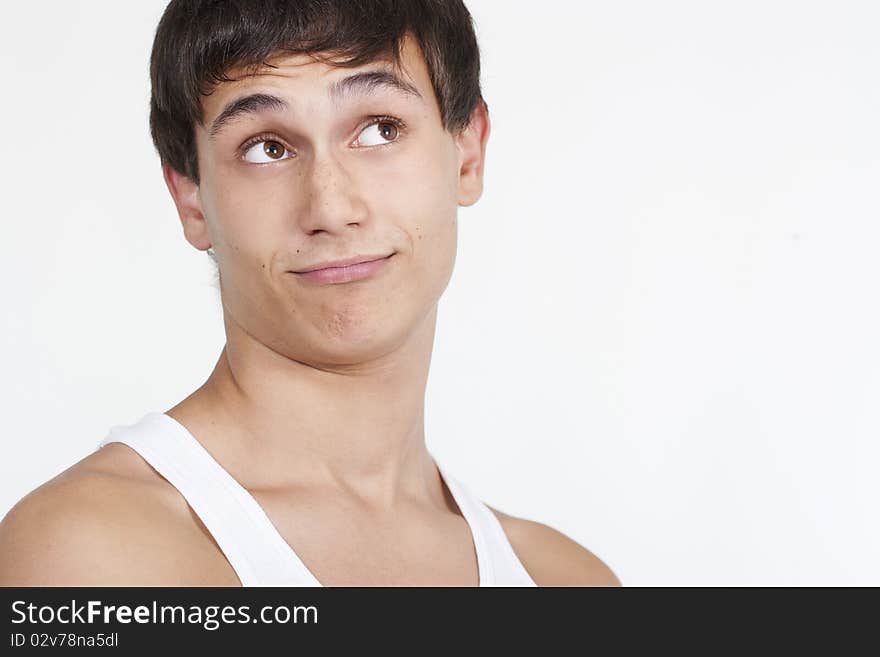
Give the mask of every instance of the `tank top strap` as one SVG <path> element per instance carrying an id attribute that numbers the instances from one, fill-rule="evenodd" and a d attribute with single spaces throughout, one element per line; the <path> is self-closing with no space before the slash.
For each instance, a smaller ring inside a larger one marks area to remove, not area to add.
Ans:
<path id="1" fill-rule="evenodd" d="M 135 424 L 113 426 L 97 448 L 112 442 L 120 442 L 132 448 L 163 477 L 178 490 L 209 531 L 236 573 L 243 586 L 322 586 L 279 533 L 259 504 L 213 457 L 184 426 L 165 413 L 151 412 Z"/>
<path id="2" fill-rule="evenodd" d="M 134 450 L 181 494 L 208 530 L 236 573 L 243 586 L 323 586 L 282 536 L 253 496 L 222 467 L 187 428 L 165 413 L 150 412 L 134 425 L 113 426 L 97 448 L 113 442 L 123 443 Z M 464 484 L 434 457 L 438 470 L 470 529 L 478 564 L 480 586 L 532 586 L 536 585 L 520 562 L 495 514 Z"/>
<path id="3" fill-rule="evenodd" d="M 480 586 L 504 586 L 533 587 L 537 585 L 525 568 L 513 549 L 501 524 L 494 512 L 465 484 L 450 473 L 436 458 L 435 463 L 461 511 L 471 527 L 476 548 L 480 575 Z"/>

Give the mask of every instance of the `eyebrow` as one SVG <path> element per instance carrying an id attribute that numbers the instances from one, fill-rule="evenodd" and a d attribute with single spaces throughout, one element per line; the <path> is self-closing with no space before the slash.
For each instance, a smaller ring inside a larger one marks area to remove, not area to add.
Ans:
<path id="1" fill-rule="evenodd" d="M 422 99 L 422 95 L 415 86 L 387 70 L 371 70 L 357 73 L 335 82 L 328 88 L 328 96 L 334 104 L 355 95 L 371 95 L 382 88 L 406 96 Z M 219 134 L 226 125 L 246 115 L 267 112 L 281 112 L 288 111 L 290 107 L 287 101 L 277 96 L 264 93 L 255 93 L 234 100 L 228 103 L 214 120 L 208 132 L 211 138 Z"/>

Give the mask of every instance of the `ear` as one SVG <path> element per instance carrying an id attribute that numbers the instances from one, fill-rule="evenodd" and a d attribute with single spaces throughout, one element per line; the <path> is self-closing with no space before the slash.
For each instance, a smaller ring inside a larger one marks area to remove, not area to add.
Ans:
<path id="1" fill-rule="evenodd" d="M 207 250 L 212 244 L 201 203 L 198 184 L 168 165 L 163 165 L 163 177 L 176 206 L 186 240 L 199 250 Z"/>
<path id="2" fill-rule="evenodd" d="M 472 112 L 469 124 L 455 139 L 460 153 L 458 195 L 458 201 L 460 206 L 469 206 L 473 204 L 480 198 L 483 188 L 483 176 L 486 144 L 490 133 L 490 123 L 487 106 L 481 100 Z"/>

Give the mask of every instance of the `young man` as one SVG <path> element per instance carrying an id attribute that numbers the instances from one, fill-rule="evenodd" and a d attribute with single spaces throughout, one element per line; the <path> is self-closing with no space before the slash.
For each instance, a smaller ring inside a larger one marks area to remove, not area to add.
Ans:
<path id="1" fill-rule="evenodd" d="M 213 1 L 173 0 L 159 23 L 151 63 L 151 129 L 186 239 L 198 250 L 208 250 L 217 263 L 227 342 L 203 386 L 165 413 L 151 413 L 134 426 L 114 428 L 96 451 L 21 500 L 0 525 L 0 583 L 7 585 L 621 585 L 617 577 L 594 554 L 551 527 L 489 509 L 434 460 L 425 445 L 423 408 L 439 299 L 449 281 L 455 260 L 457 206 L 470 206 L 480 198 L 490 118 L 479 88 L 479 55 L 470 15 L 460 0 L 409 2 Z"/>

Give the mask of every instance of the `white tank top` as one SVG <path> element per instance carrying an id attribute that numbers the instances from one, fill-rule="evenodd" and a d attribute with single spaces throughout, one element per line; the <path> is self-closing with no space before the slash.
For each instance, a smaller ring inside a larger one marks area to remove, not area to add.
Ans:
<path id="1" fill-rule="evenodd" d="M 254 497 L 230 475 L 183 425 L 165 413 L 150 412 L 135 424 L 113 426 L 96 449 L 112 442 L 124 443 L 133 449 L 163 477 L 178 490 L 209 531 L 236 573 L 243 586 L 322 586 L 278 531 Z M 477 558 L 480 586 L 537 586 L 515 553 L 494 513 L 467 488 L 434 459 L 440 474 L 470 528 Z"/>

